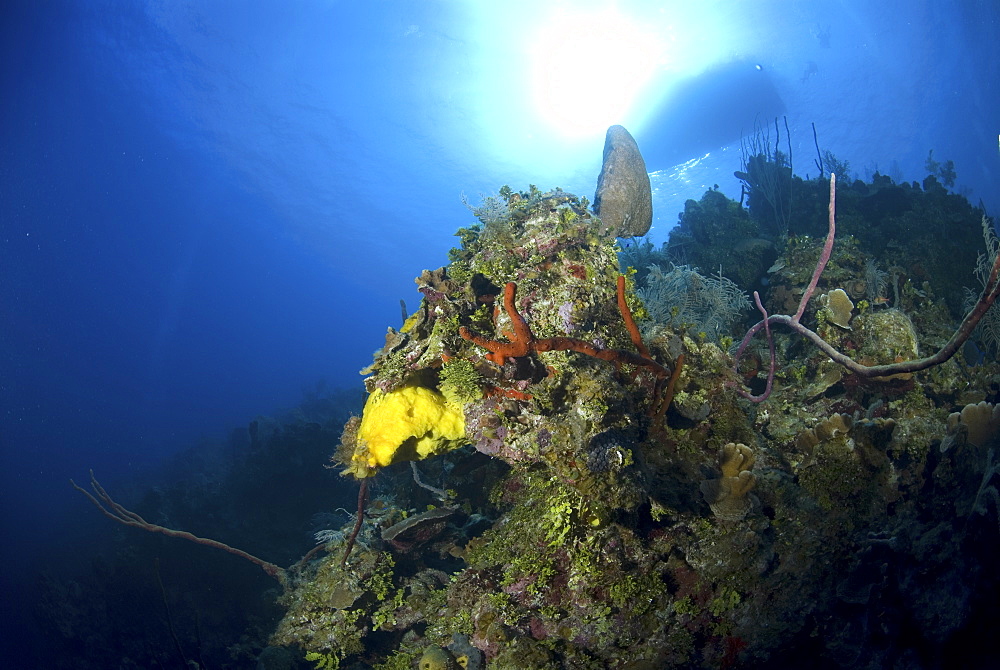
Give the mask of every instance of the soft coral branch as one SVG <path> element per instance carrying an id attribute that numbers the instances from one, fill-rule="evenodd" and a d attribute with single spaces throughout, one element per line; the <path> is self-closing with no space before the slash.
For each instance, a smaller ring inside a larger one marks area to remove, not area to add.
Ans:
<path id="1" fill-rule="evenodd" d="M 770 349 L 770 368 L 766 390 L 757 397 L 742 389 L 736 391 L 753 402 L 762 402 L 771 394 L 775 365 L 775 353 L 770 328 L 774 325 L 784 325 L 808 339 L 833 360 L 853 373 L 866 378 L 886 377 L 898 374 L 917 372 L 944 363 L 952 357 L 970 336 L 982 318 L 1000 295 L 1000 254 L 995 258 L 989 277 L 977 302 L 963 320 L 947 343 L 933 355 L 922 358 L 890 364 L 867 366 L 859 363 L 836 349 L 819 335 L 801 324 L 800 320 L 831 255 L 835 234 L 835 175 L 831 173 L 828 234 L 812 278 L 800 302 L 795 315 L 768 315 L 761 305 L 757 293 L 755 298 L 764 318 L 748 330 L 735 354 L 734 367 L 735 371 L 750 340 L 763 328 L 766 332 Z"/>
<path id="2" fill-rule="evenodd" d="M 219 541 L 200 537 L 188 532 L 176 530 L 148 522 L 139 515 L 116 502 L 105 490 L 90 471 L 90 483 L 94 493 L 79 486 L 71 479 L 71 485 L 86 496 L 104 516 L 124 525 L 183 539 L 207 546 L 217 548 L 245 559 L 262 568 L 266 573 L 280 582 L 283 586 L 287 586 L 287 573 L 283 568 Z"/>

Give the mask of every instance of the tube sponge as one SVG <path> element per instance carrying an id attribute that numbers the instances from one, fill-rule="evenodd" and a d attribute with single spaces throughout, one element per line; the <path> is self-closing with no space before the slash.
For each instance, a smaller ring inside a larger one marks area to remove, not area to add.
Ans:
<path id="1" fill-rule="evenodd" d="M 450 402 L 440 393 L 432 389 L 419 386 L 405 386 L 387 393 L 377 389 L 372 392 L 366 402 L 357 435 L 350 471 L 360 478 L 374 473 L 372 469 L 403 461 L 419 460 L 463 446 L 466 442 L 464 414 L 460 405 Z"/>

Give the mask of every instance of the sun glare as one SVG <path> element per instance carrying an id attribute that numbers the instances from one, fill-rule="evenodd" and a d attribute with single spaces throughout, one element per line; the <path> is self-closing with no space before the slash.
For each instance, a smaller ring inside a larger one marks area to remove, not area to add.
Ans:
<path id="1" fill-rule="evenodd" d="M 625 122 L 633 102 L 652 81 L 664 58 L 664 43 L 645 28 L 612 7 L 596 11 L 559 11 L 541 25 L 528 46 L 531 76 L 531 92 L 537 114 L 556 131 L 567 137 L 590 135 L 613 124 Z"/>

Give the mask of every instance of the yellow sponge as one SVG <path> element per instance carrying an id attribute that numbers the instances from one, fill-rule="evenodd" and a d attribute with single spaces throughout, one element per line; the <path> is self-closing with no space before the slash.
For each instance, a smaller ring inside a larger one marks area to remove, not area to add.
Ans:
<path id="1" fill-rule="evenodd" d="M 419 460 L 463 446 L 466 442 L 464 417 L 461 406 L 447 401 L 443 395 L 432 389 L 418 386 L 406 386 L 387 393 L 376 389 L 371 393 L 365 405 L 357 436 L 352 466 L 349 470 L 359 476 L 367 476 L 375 473 L 367 470 L 407 460 Z"/>

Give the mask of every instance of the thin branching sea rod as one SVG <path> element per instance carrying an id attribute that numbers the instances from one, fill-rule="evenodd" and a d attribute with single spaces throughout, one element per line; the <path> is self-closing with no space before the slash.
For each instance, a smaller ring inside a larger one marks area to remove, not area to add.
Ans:
<path id="1" fill-rule="evenodd" d="M 801 318 L 831 255 L 835 237 L 836 174 L 830 174 L 828 233 L 814 272 L 794 315 L 768 314 L 755 290 L 753 295 L 756 306 L 763 316 L 762 320 L 749 329 L 737 349 L 734 359 L 735 371 L 751 339 L 763 329 L 768 342 L 769 354 L 769 366 L 765 390 L 759 395 L 754 395 L 744 389 L 736 389 L 740 395 L 754 402 L 761 402 L 767 399 L 772 391 L 776 365 L 775 347 L 771 328 L 775 325 L 784 325 L 808 339 L 833 360 L 853 373 L 866 378 L 875 378 L 920 371 L 943 363 L 950 359 L 971 335 L 980 321 L 1000 295 L 1000 255 L 993 254 L 992 264 L 978 299 L 947 343 L 932 356 L 889 364 L 866 366 L 837 350 L 817 333 L 801 324 Z"/>

